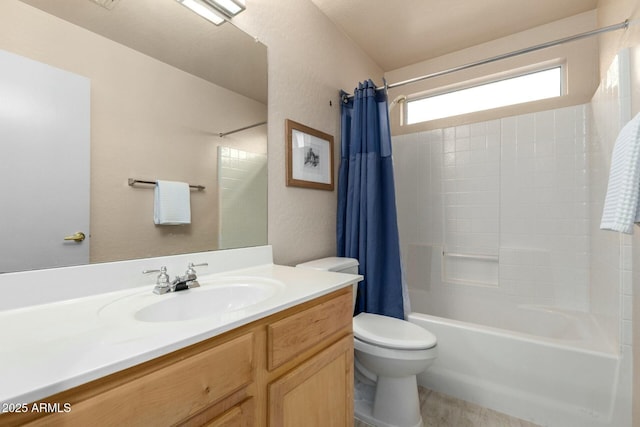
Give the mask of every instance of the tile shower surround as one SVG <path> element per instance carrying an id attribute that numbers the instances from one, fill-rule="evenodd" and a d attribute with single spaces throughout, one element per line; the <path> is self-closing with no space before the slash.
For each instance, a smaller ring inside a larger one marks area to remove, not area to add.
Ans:
<path id="1" fill-rule="evenodd" d="M 430 301 L 455 305 L 457 297 L 479 293 L 491 295 L 498 302 L 533 304 L 538 303 L 585 311 L 596 317 L 611 345 L 619 350 L 621 366 L 617 381 L 615 411 L 618 425 L 627 425 L 631 412 L 632 332 L 632 249 L 631 236 L 599 229 L 614 142 L 621 128 L 631 117 L 631 71 L 629 52 L 623 49 L 613 62 L 589 104 L 506 118 L 489 122 L 394 137 L 393 144 L 396 171 L 397 196 L 400 235 L 407 280 L 419 300 L 415 305 L 428 310 Z M 441 266 L 442 250 L 451 251 L 451 247 L 468 252 L 479 250 L 499 255 L 498 286 L 475 286 L 443 283 Z M 471 183 L 459 182 L 474 175 L 479 178 L 486 173 L 470 191 L 489 195 L 490 203 L 480 204 L 477 199 L 448 194 L 464 192 Z M 449 209 L 454 202 L 457 208 L 466 207 L 467 211 L 484 206 L 481 214 Z M 497 173 L 499 204 L 493 206 Z M 477 162 L 494 163 L 493 169 L 473 164 Z M 498 217 L 485 218 L 489 206 Z M 475 151 L 479 153 L 464 154 L 458 160 L 458 151 Z M 479 228 L 480 220 L 489 221 L 486 229 Z M 445 153 L 455 153 L 446 160 L 448 168 L 445 173 Z M 500 148 L 496 156 L 496 142 Z"/>
<path id="2" fill-rule="evenodd" d="M 482 261 L 447 263 L 446 275 L 450 278 L 484 275 L 478 281 L 519 302 L 554 305 L 569 309 L 588 310 L 590 302 L 589 275 L 590 216 L 588 163 L 589 105 L 581 105 L 474 124 L 393 137 L 393 145 L 398 193 L 399 226 L 404 253 L 413 258 L 417 247 L 431 247 L 431 256 L 440 257 L 443 250 L 449 253 L 492 255 L 501 259 L 495 269 L 476 269 L 473 264 Z M 413 287 L 430 289 L 442 285 L 439 274 L 432 274 L 430 283 L 408 283 Z M 407 271 L 408 278 L 420 277 Z"/>

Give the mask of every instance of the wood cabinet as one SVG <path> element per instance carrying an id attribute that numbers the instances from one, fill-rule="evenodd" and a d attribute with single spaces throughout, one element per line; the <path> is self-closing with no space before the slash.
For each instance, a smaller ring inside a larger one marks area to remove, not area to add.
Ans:
<path id="1" fill-rule="evenodd" d="M 351 331 L 353 306 L 351 292 L 346 292 L 331 299 L 268 325 L 268 369 L 273 370 L 291 361 L 295 361 L 306 350 L 320 347 L 322 350 L 314 351 L 314 356 L 301 363 L 294 362 L 295 366 L 268 385 L 269 426 L 288 427 L 311 426 L 324 427 L 353 425 L 353 339 Z M 328 347 L 334 336 L 343 336 Z M 340 333 L 344 328 L 348 324 L 349 334 Z"/>
<path id="2" fill-rule="evenodd" d="M 349 426 L 353 424 L 353 351 L 351 286 L 268 317 L 183 349 L 42 400 L 52 404 L 70 404 L 70 412 L 49 414 L 34 412 L 0 415 L 0 426 L 65 426 L 108 425 L 246 427 L 279 426 Z"/>
<path id="3" fill-rule="evenodd" d="M 353 424 L 353 338 L 346 336 L 311 359 L 291 371 L 269 385 L 269 425 L 287 427 L 314 426 L 339 427 Z"/>

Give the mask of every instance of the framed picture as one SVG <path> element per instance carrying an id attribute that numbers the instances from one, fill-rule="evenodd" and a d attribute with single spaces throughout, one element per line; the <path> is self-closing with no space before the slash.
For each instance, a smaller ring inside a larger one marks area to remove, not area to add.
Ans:
<path id="1" fill-rule="evenodd" d="M 334 144 L 332 136 L 288 119 L 285 121 L 286 137 L 287 186 L 294 186 L 334 191 L 333 148 Z"/>

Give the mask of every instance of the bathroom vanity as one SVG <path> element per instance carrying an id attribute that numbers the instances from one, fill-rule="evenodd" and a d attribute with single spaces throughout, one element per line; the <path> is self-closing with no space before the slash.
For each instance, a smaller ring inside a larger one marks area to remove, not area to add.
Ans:
<path id="1" fill-rule="evenodd" d="M 187 291 L 206 300 L 206 293 L 218 286 L 266 281 L 277 283 L 281 286 L 264 300 L 241 308 L 176 320 L 174 312 L 171 319 L 140 317 L 141 307 L 147 310 L 147 293 L 164 304 L 166 296 L 153 295 L 149 286 L 0 312 L 0 320 L 5 324 L 12 321 L 26 332 L 29 326 L 26 316 L 38 316 L 37 323 L 49 323 L 45 335 L 33 330 L 34 337 L 5 334 L 0 354 L 2 383 L 0 389 L 4 414 L 0 414 L 0 425 L 177 425 L 248 426 L 351 425 L 353 421 L 353 375 L 352 286 L 361 276 L 333 273 L 313 272 L 270 264 L 200 276 L 201 288 Z M 62 332 L 53 340 L 45 339 L 55 330 L 78 321 L 84 315 L 85 321 L 74 342 L 72 334 Z M 225 256 L 226 251 L 212 253 L 211 258 Z"/>

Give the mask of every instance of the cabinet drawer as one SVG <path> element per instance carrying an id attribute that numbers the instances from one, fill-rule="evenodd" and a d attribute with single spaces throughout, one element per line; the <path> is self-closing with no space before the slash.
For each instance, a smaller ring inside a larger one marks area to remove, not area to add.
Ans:
<path id="1" fill-rule="evenodd" d="M 203 425 L 203 427 L 251 427 L 255 425 L 254 416 L 254 402 L 253 398 L 250 398 L 231 408 L 221 415 Z"/>
<path id="2" fill-rule="evenodd" d="M 253 332 L 179 361 L 169 366 L 111 389 L 101 394 L 74 404 L 69 414 L 56 414 L 39 419 L 33 425 L 57 426 L 116 425 L 169 425 L 174 424 L 191 416 L 224 397 L 250 383 L 254 376 L 253 346 L 254 342 Z"/>
<path id="3" fill-rule="evenodd" d="M 353 312 L 352 296 L 350 292 L 346 292 L 332 299 L 286 318 L 273 323 L 268 326 L 268 369 L 272 370 L 280 366 L 306 350 L 321 342 L 344 327 L 351 327 Z"/>

